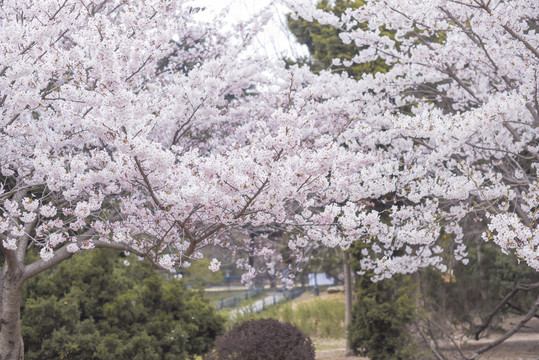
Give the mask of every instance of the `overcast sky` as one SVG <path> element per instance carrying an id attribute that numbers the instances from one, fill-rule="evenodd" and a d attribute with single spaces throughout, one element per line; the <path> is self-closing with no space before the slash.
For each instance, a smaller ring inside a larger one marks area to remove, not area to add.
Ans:
<path id="1" fill-rule="evenodd" d="M 232 23 L 239 20 L 245 20 L 265 7 L 269 6 L 273 15 L 264 32 L 258 35 L 254 45 L 254 51 L 265 54 L 270 57 L 275 58 L 281 58 L 285 56 L 293 58 L 309 55 L 306 47 L 297 43 L 294 37 L 288 30 L 286 26 L 286 17 L 287 9 L 281 5 L 272 4 L 272 0 L 195 0 L 196 6 L 207 8 L 198 15 L 206 20 L 210 20 L 214 18 L 227 6 L 231 6 L 227 19 Z"/>

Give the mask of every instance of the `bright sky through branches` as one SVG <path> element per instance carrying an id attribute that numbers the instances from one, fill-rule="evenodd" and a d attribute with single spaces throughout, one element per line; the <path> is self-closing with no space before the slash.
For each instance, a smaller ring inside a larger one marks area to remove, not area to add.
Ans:
<path id="1" fill-rule="evenodd" d="M 295 58 L 299 56 L 308 56 L 308 51 L 305 45 L 298 44 L 293 35 L 288 31 L 286 23 L 286 13 L 290 12 L 286 7 L 272 0 L 197 0 L 195 6 L 206 9 L 199 12 L 198 16 L 204 20 L 209 21 L 226 13 L 227 22 L 234 24 L 240 21 L 244 21 L 266 9 L 270 11 L 272 16 L 263 32 L 257 35 L 256 39 L 251 46 L 256 53 L 263 54 L 273 58 L 280 58 L 284 57 Z"/>

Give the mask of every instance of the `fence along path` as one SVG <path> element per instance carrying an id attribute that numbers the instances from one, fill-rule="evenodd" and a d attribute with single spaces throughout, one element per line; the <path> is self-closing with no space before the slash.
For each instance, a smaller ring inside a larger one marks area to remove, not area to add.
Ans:
<path id="1" fill-rule="evenodd" d="M 305 290 L 305 288 L 297 288 L 293 288 L 293 289 L 282 292 L 271 292 L 265 297 L 261 299 L 255 301 L 249 305 L 243 306 L 233 309 L 230 313 L 230 319 L 235 319 L 238 315 L 243 315 L 251 313 L 259 313 L 267 308 L 275 305 L 282 301 L 289 300 L 293 299 L 301 295 Z"/>

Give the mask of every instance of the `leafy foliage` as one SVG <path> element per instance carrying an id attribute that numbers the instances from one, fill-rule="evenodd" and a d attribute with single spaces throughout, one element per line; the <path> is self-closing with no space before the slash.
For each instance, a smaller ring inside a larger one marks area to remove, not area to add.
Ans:
<path id="1" fill-rule="evenodd" d="M 314 62 L 310 63 L 304 59 L 300 59 L 298 63 L 308 63 L 313 71 L 317 72 L 324 69 L 332 68 L 337 72 L 345 71 L 351 76 L 355 78 L 360 78 L 363 73 L 370 73 L 383 72 L 387 71 L 387 65 L 381 60 L 357 64 L 345 68 L 341 67 L 333 66 L 333 59 L 338 58 L 346 60 L 351 60 L 362 49 L 353 43 L 345 44 L 342 40 L 339 35 L 341 31 L 334 27 L 329 25 L 323 25 L 316 21 L 308 21 L 302 18 L 294 19 L 288 16 L 288 28 L 295 36 L 298 42 L 307 46 Z M 332 2 L 326 0 L 322 0 L 317 3 L 317 8 L 341 16 L 345 13 L 347 9 L 356 9 L 365 3 L 361 0 L 339 0 Z"/>
<path id="2" fill-rule="evenodd" d="M 184 279 L 184 283 L 189 286 L 195 289 L 202 288 L 212 285 L 224 285 L 224 279 L 223 274 L 220 270 L 215 272 L 211 271 L 208 267 L 207 262 L 198 261 L 194 261 L 191 266 L 183 271 Z"/>
<path id="3" fill-rule="evenodd" d="M 224 321 L 198 292 L 184 290 L 180 281 L 168 280 L 153 271 L 148 265 L 131 258 L 129 267 L 123 264 L 124 259 L 118 253 L 105 250 L 98 250 L 81 255 L 77 255 L 55 268 L 53 272 L 41 274 L 25 284 L 22 314 L 22 328 L 27 359 L 119 360 L 124 359 L 156 360 L 192 358 L 196 354 L 202 354 L 209 350 L 212 342 L 224 329 Z"/>
<path id="4" fill-rule="evenodd" d="M 416 287 L 410 275 L 398 275 L 393 278 L 374 283 L 365 277 L 359 277 L 357 288 L 357 299 L 353 306 L 352 319 L 349 331 L 349 336 L 354 353 L 366 356 L 373 360 L 406 360 L 417 359 L 417 344 L 413 340 L 408 330 L 411 323 L 414 319 L 416 311 L 415 300 L 412 295 Z"/>
<path id="5" fill-rule="evenodd" d="M 235 326 L 228 332 L 224 335 L 217 338 L 215 342 L 215 350 L 205 358 L 208 360 L 256 360 L 260 359 L 275 360 L 314 360 L 315 354 L 313 343 L 300 329 L 288 323 L 282 323 L 274 319 L 260 319 L 244 322 Z"/>

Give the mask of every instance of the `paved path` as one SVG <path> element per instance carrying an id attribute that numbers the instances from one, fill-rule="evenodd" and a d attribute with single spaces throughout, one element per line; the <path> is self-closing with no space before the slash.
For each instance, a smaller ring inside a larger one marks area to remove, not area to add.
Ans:
<path id="1" fill-rule="evenodd" d="M 230 318 L 233 319 L 239 314 L 241 315 L 249 313 L 258 313 L 267 308 L 272 306 L 276 304 L 285 298 L 284 293 L 280 292 L 272 292 L 263 298 L 255 301 L 255 302 L 248 306 L 244 306 L 234 309 L 230 313 Z"/>

